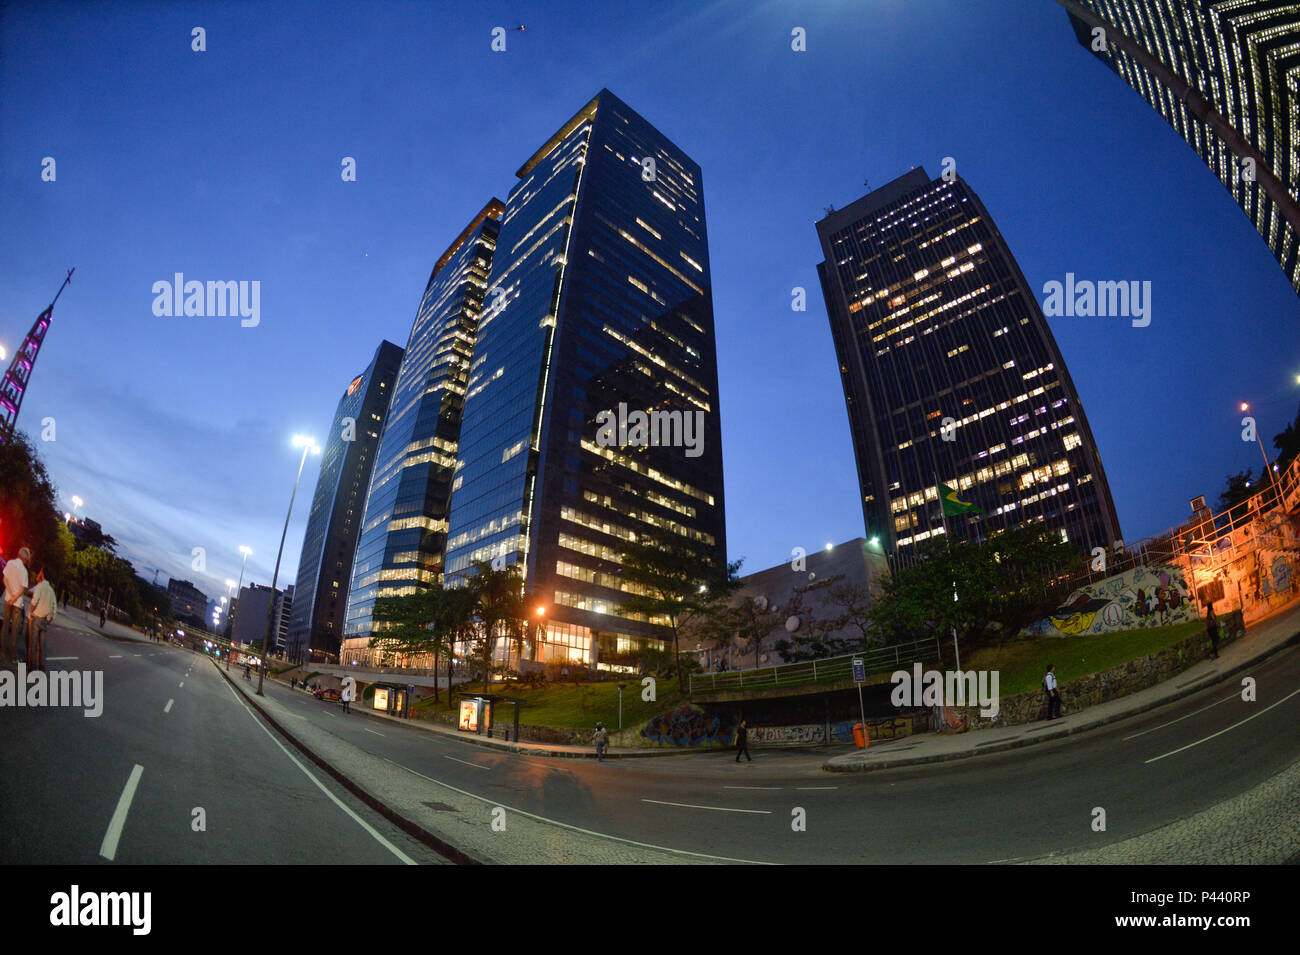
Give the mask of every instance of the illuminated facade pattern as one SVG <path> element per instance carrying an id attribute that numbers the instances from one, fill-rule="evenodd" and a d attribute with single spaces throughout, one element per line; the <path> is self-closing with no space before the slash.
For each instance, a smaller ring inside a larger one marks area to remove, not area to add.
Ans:
<path id="1" fill-rule="evenodd" d="M 296 585 L 291 589 L 296 595 L 289 613 L 286 638 L 290 654 L 337 659 L 340 646 L 344 607 L 373 464 L 404 349 L 386 340 L 380 344 L 367 368 L 350 382 L 340 399 L 323 445 L 320 468 L 307 525 Z"/>
<path id="2" fill-rule="evenodd" d="M 984 512 L 947 518 L 947 531 L 964 539 L 982 539 L 1010 526 L 1043 520 L 1081 550 L 1109 546 L 1121 537 L 1118 521 L 1083 409 L 1037 301 L 982 202 L 963 181 L 930 180 L 924 169 L 915 169 L 816 224 L 825 259 L 818 267 L 838 358 L 858 468 L 867 533 L 903 553 L 944 529 L 935 480 L 954 486 Z"/>
<path id="3" fill-rule="evenodd" d="M 661 628 L 612 613 L 624 594 L 615 587 L 621 548 L 629 533 L 660 529 L 711 544 L 720 563 L 725 554 L 721 448 L 710 274 L 700 167 L 690 158 L 606 89 L 584 106 L 521 168 L 505 208 L 469 378 L 448 529 L 446 575 L 452 579 L 480 559 L 521 565 L 529 593 L 548 608 L 547 633 L 533 652 L 538 660 L 578 658 L 597 664 L 603 649 L 663 639 Z M 604 447 L 597 442 L 597 415 L 622 403 L 631 409 L 694 412 L 703 416 L 702 455 L 690 458 L 681 447 Z"/>
<path id="4" fill-rule="evenodd" d="M 1078 0 L 1081 17 L 1071 11 L 1070 20 L 1079 42 L 1136 91 L 1182 136 L 1226 187 L 1264 239 L 1295 289 L 1300 293 L 1300 237 L 1275 198 L 1295 209 L 1300 183 L 1300 4 L 1279 0 Z M 1179 88 L 1183 82 L 1199 93 L 1227 124 L 1226 138 L 1196 114 L 1195 105 Z M 1238 136 L 1262 157 L 1265 168 L 1252 175 L 1229 140 Z M 1123 48 L 1123 37 L 1153 56 L 1161 68 L 1148 69 Z M 1110 41 L 1098 50 L 1091 25 L 1080 18 L 1091 13 L 1101 18 Z M 1279 194 L 1271 198 L 1264 182 L 1266 171 L 1275 176 Z M 1176 79 L 1160 75 L 1162 67 Z"/>
<path id="5" fill-rule="evenodd" d="M 377 629 L 372 618 L 374 602 L 379 597 L 404 595 L 441 582 L 448 518 L 465 395 L 482 306 L 504 206 L 498 199 L 489 201 L 436 262 L 428 280 L 406 348 L 372 476 L 352 574 L 345 629 L 348 653 L 364 648 Z"/>

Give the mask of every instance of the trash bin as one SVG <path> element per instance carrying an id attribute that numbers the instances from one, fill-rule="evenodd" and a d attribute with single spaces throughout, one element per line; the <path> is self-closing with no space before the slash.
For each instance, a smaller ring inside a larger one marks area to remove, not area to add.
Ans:
<path id="1" fill-rule="evenodd" d="M 853 733 L 855 744 L 857 748 L 865 748 L 869 746 L 869 736 L 865 726 L 861 723 L 856 723 L 853 727 Z"/>

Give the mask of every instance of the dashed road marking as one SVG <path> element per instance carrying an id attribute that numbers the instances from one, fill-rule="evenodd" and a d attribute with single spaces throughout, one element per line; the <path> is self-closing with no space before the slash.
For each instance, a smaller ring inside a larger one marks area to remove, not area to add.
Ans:
<path id="1" fill-rule="evenodd" d="M 1278 706 L 1300 693 L 1299 688 L 1285 697 L 1262 710 L 1215 733 L 1180 748 L 1145 761 L 1148 764 L 1197 746 L 1201 743 L 1211 740 L 1240 726 Z"/>
<path id="2" fill-rule="evenodd" d="M 174 701 L 173 699 L 169 699 L 167 703 L 164 708 L 164 713 L 169 713 Z"/>
<path id="3" fill-rule="evenodd" d="M 484 770 L 489 770 L 492 768 L 475 763 L 459 759 L 456 757 L 444 754 L 444 757 L 465 765 Z"/>
<path id="4" fill-rule="evenodd" d="M 114 860 L 122 832 L 137 788 L 144 769 L 140 764 L 135 764 L 117 804 L 100 849 L 100 855 L 110 861 Z"/>

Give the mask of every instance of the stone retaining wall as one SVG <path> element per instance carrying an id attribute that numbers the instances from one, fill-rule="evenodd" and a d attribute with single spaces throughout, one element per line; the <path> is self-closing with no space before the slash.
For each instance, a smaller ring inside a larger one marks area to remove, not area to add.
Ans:
<path id="1" fill-rule="evenodd" d="M 1063 712 L 1068 713 L 1140 691 L 1170 678 L 1209 656 L 1209 640 L 1202 630 L 1177 643 L 1148 655 L 1110 669 L 1060 683 Z M 1044 695 L 1041 689 L 1002 698 L 997 717 L 982 717 L 978 706 L 954 707 L 969 729 L 1018 725 L 1037 721 Z M 1245 633 L 1240 610 L 1220 616 L 1220 648 L 1238 639 Z"/>

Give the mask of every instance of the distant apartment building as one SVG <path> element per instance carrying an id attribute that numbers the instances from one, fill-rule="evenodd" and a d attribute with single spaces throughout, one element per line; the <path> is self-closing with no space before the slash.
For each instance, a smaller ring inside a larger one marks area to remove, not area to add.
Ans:
<path id="1" fill-rule="evenodd" d="M 207 613 L 208 597 L 197 589 L 192 582 L 173 578 L 168 583 L 167 592 L 172 604 L 173 616 L 177 619 L 188 618 L 206 627 L 210 626 L 210 619 Z"/>
<path id="2" fill-rule="evenodd" d="M 232 614 L 233 627 L 231 637 L 233 643 L 245 645 L 260 642 L 268 633 L 268 609 L 271 605 L 272 591 L 269 586 L 252 584 L 241 589 Z M 272 613 L 269 630 L 271 635 L 270 645 L 272 652 L 285 652 L 289 617 L 294 599 L 294 586 L 283 590 L 275 590 L 275 605 Z"/>
<path id="3" fill-rule="evenodd" d="M 1138 93 L 1174 128 L 1225 186 L 1262 237 L 1295 289 L 1300 292 L 1300 33 L 1300 4 L 1279 0 L 1057 0 L 1067 11 L 1078 42 Z"/>
<path id="4" fill-rule="evenodd" d="M 326 436 L 299 564 L 292 612 L 286 619 L 285 643 L 293 658 L 338 661 L 345 603 L 373 465 L 404 350 L 391 342 L 382 341 L 366 368 L 348 384 L 338 403 Z"/>
<path id="5" fill-rule="evenodd" d="M 838 360 L 855 454 L 867 537 L 878 537 L 891 552 L 907 555 L 920 543 L 942 533 L 976 541 L 1021 523 L 1044 522 L 1080 550 L 1110 546 L 1121 537 L 1119 523 L 1085 412 L 1038 302 L 986 207 L 964 179 L 932 179 L 919 167 L 816 223 L 825 260 L 818 267 Z M 937 489 L 942 482 L 978 509 L 944 519 Z"/>

